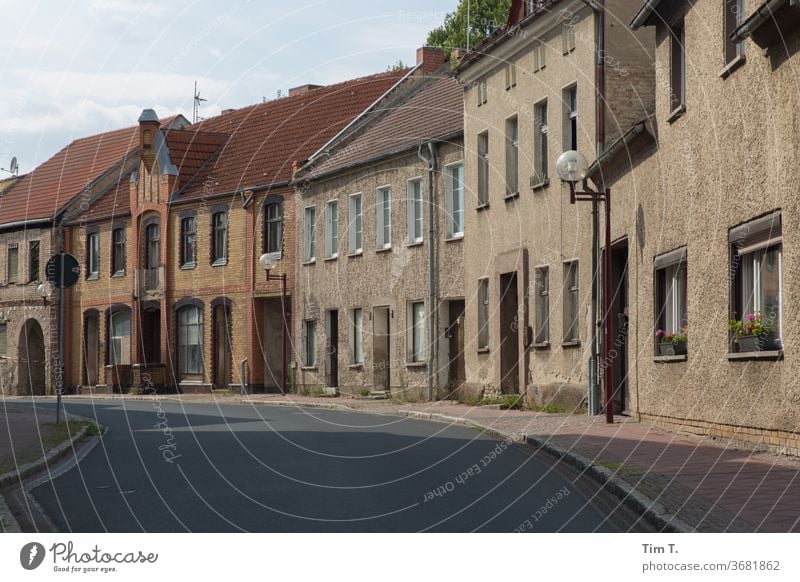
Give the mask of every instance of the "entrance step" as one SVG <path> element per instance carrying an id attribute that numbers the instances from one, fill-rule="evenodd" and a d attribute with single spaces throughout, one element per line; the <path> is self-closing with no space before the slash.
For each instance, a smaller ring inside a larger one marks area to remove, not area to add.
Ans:
<path id="1" fill-rule="evenodd" d="M 385 400 L 391 397 L 390 391 L 386 390 L 371 390 L 368 399 L 375 400 Z"/>

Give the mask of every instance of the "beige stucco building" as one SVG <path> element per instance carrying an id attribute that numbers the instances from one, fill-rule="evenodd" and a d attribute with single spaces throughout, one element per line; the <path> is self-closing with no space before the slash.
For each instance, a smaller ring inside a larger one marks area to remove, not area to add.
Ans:
<path id="1" fill-rule="evenodd" d="M 552 401 L 571 408 L 585 400 L 588 390 L 592 319 L 592 205 L 570 205 L 568 190 L 555 176 L 555 162 L 561 151 L 577 149 L 593 160 L 597 139 L 595 128 L 595 74 L 596 16 L 583 1 L 544 2 L 544 5 L 513 1 L 508 25 L 490 37 L 459 64 L 458 77 L 464 86 L 466 203 L 465 278 L 467 347 L 465 351 L 467 388 L 474 393 L 524 393 L 541 404 Z M 634 123 L 652 111 L 655 76 L 652 67 L 653 31 L 631 32 L 626 26 L 637 8 L 629 2 L 608 1 L 605 25 L 605 64 L 607 107 L 606 144 L 614 141 Z M 624 374 L 619 374 L 617 411 L 631 409 L 630 387 Z M 624 283 L 626 254 L 625 241 L 615 248 L 616 280 Z M 622 303 L 616 307 L 623 316 L 627 307 Z M 623 366 L 622 355 L 612 365 Z"/>
<path id="2" fill-rule="evenodd" d="M 462 128 L 463 114 L 461 91 L 440 51 L 420 49 L 417 68 L 363 120 L 359 129 L 325 149 L 296 175 L 299 254 L 295 331 L 299 387 L 304 391 L 327 390 L 353 394 L 377 392 L 408 399 L 445 397 L 459 388 L 464 379 L 463 340 L 464 288 L 463 269 L 464 229 Z"/>

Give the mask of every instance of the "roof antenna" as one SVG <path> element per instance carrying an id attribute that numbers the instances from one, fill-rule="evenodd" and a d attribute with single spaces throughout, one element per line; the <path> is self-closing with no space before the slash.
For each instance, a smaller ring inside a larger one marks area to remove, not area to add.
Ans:
<path id="1" fill-rule="evenodd" d="M 470 20 L 471 20 L 470 16 L 471 10 L 471 0 L 468 0 L 466 30 L 467 42 L 466 49 L 468 53 L 470 50 L 470 40 L 471 24 Z"/>
<path id="2" fill-rule="evenodd" d="M 193 124 L 205 119 L 199 116 L 199 112 L 200 104 L 208 100 L 204 98 L 201 98 L 198 89 L 197 85 L 197 81 L 195 81 L 194 88 L 194 94 L 193 101 L 194 99 L 193 118 Z"/>

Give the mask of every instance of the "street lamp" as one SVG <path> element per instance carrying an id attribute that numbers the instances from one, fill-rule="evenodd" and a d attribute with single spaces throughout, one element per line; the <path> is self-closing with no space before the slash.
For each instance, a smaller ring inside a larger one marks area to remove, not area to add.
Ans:
<path id="1" fill-rule="evenodd" d="M 287 340 L 287 327 L 285 302 L 287 290 L 287 277 L 285 273 L 280 275 L 272 275 L 271 271 L 276 266 L 276 262 L 270 254 L 266 253 L 259 258 L 259 263 L 266 273 L 266 281 L 281 281 L 281 299 L 282 321 L 282 340 L 281 363 L 281 394 L 286 396 L 286 384 L 287 374 L 286 370 Z"/>
<path id="2" fill-rule="evenodd" d="M 37 288 L 37 294 L 42 297 L 45 303 L 50 296 L 52 291 L 51 285 L 47 282 L 42 282 Z"/>
<path id="3" fill-rule="evenodd" d="M 604 355 L 603 363 L 604 371 L 606 423 L 613 424 L 613 370 L 610 356 L 612 339 L 611 318 L 612 305 L 611 292 L 611 223 L 610 189 L 606 188 L 603 192 L 596 192 L 588 188 L 585 181 L 588 174 L 588 163 L 585 157 L 579 152 L 571 150 L 561 154 L 556 163 L 556 169 L 559 176 L 563 181 L 568 183 L 570 188 L 570 203 L 574 204 L 579 201 L 588 201 L 593 203 L 604 202 L 605 216 L 605 251 L 603 263 L 603 298 L 604 312 L 603 317 L 604 339 L 603 351 Z M 576 191 L 577 182 L 583 182 L 585 191 Z"/>

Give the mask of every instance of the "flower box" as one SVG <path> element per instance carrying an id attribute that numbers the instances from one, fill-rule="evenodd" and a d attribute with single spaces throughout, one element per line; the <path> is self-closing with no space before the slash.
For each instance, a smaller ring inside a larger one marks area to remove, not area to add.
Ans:
<path id="1" fill-rule="evenodd" d="M 688 352 L 688 341 L 680 341 L 679 342 L 659 343 L 659 356 L 667 356 L 686 355 Z"/>
<path id="2" fill-rule="evenodd" d="M 738 351 L 741 353 L 768 351 L 776 349 L 776 339 L 774 333 L 760 333 L 762 334 L 754 335 L 742 336 L 737 339 Z"/>

